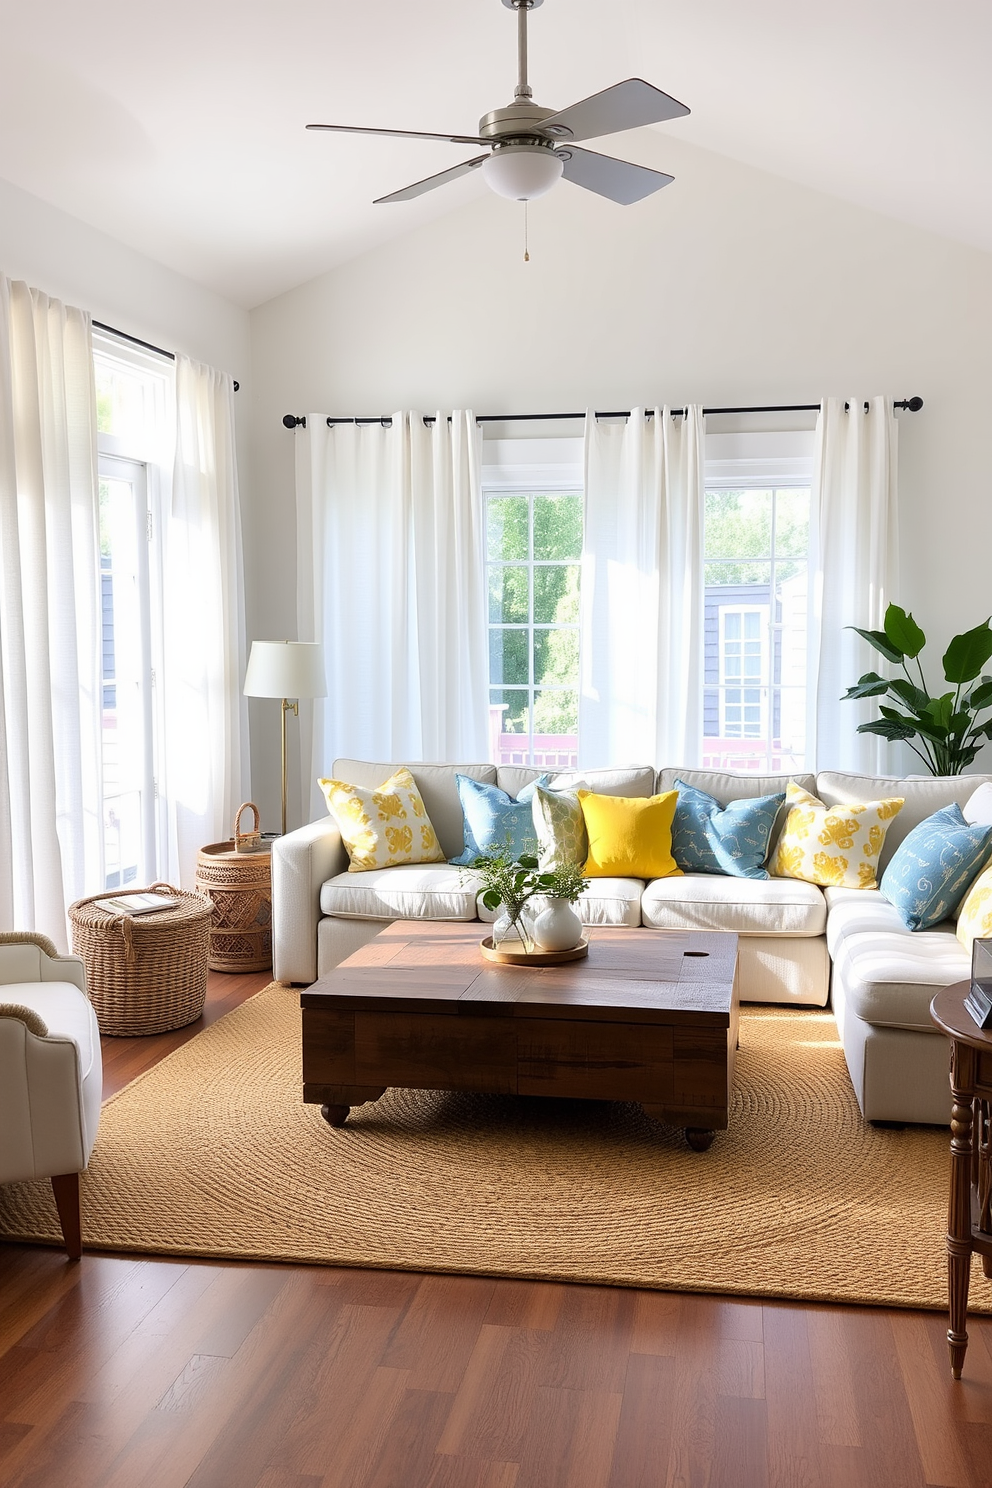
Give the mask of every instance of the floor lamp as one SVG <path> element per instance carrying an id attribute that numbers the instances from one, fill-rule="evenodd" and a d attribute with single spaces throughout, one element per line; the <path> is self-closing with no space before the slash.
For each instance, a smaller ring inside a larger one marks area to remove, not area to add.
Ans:
<path id="1" fill-rule="evenodd" d="M 253 641 L 243 691 L 247 697 L 281 698 L 281 758 L 282 762 L 281 831 L 285 836 L 287 821 L 287 712 L 291 710 L 298 716 L 298 700 L 327 696 L 322 646 L 318 643 Z"/>

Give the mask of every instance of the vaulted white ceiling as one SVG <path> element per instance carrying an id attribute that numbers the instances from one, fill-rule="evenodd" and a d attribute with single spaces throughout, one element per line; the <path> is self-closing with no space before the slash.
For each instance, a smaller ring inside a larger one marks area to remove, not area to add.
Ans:
<path id="1" fill-rule="evenodd" d="M 0 0 L 0 176 L 238 302 L 253 306 L 408 228 L 441 215 L 488 189 L 475 175 L 407 204 L 372 207 L 372 199 L 473 155 L 470 145 L 305 133 L 306 122 L 323 121 L 474 133 L 480 114 L 509 103 L 515 78 L 515 17 L 497 0 L 176 0 L 164 6 L 125 0 Z M 992 2 L 986 0 L 834 0 L 830 6 L 783 0 L 548 0 L 531 17 L 531 79 L 538 102 L 559 108 L 628 76 L 641 76 L 689 104 L 692 114 L 654 129 L 992 252 Z M 605 139 L 592 147 L 638 160 L 638 133 Z M 602 201 L 601 210 L 618 218 L 638 210 Z"/>

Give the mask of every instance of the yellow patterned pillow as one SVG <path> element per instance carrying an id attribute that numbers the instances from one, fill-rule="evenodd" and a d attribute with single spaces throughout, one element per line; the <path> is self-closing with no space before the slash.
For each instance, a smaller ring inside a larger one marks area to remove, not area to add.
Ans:
<path id="1" fill-rule="evenodd" d="M 974 939 L 992 937 L 992 866 L 984 870 L 975 881 L 963 902 L 958 915 L 956 935 L 963 947 L 970 953 Z"/>
<path id="2" fill-rule="evenodd" d="M 890 798 L 864 803 L 843 803 L 830 808 L 790 780 L 787 789 L 788 816 L 770 867 L 771 875 L 796 878 L 824 886 L 838 886 L 859 889 L 875 889 L 878 858 L 888 826 L 904 805 L 904 798 Z"/>
<path id="3" fill-rule="evenodd" d="M 402 767 L 374 791 L 342 781 L 321 778 L 318 782 L 335 817 L 350 858 L 349 871 L 358 872 L 404 864 L 444 862 L 444 855 L 412 775 L 406 767 Z"/>

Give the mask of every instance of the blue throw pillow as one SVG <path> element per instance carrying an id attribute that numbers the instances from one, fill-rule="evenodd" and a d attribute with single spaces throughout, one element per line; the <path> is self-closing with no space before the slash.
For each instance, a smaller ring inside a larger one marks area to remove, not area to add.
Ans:
<path id="1" fill-rule="evenodd" d="M 953 803 L 936 812 L 914 828 L 897 848 L 881 879 L 880 891 L 896 909 L 907 928 L 913 931 L 927 929 L 951 916 L 980 870 L 985 866 L 992 854 L 992 826 L 967 823 L 959 805 Z"/>
<path id="2" fill-rule="evenodd" d="M 678 794 L 672 837 L 672 853 L 680 869 L 687 873 L 716 873 L 752 879 L 766 879 L 770 876 L 764 865 L 776 816 L 785 799 L 784 792 L 757 798 L 749 798 L 732 801 L 724 809 L 712 796 L 677 779 L 675 783 Z"/>
<path id="3" fill-rule="evenodd" d="M 452 865 L 467 866 L 478 857 L 507 852 L 517 859 L 523 854 L 537 856 L 538 846 L 533 817 L 532 797 L 537 786 L 547 787 L 549 776 L 543 775 L 523 788 L 516 800 L 496 786 L 479 782 L 470 777 L 456 773 L 455 778 L 463 813 L 464 851 L 449 861 Z"/>

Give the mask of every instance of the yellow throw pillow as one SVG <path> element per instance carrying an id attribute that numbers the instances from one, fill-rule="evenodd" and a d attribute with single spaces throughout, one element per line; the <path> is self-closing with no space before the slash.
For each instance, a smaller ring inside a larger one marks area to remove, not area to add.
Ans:
<path id="1" fill-rule="evenodd" d="M 957 938 L 967 952 L 971 952 L 974 939 L 992 937 L 992 865 L 983 871 L 975 881 L 963 902 L 958 917 L 956 931 Z"/>
<path id="2" fill-rule="evenodd" d="M 404 864 L 444 862 L 444 855 L 412 775 L 406 767 L 402 767 L 374 791 L 342 781 L 321 778 L 318 782 L 335 817 L 350 858 L 349 871 L 358 872 Z"/>
<path id="3" fill-rule="evenodd" d="M 682 874 L 671 852 L 672 827 L 678 794 L 675 790 L 646 798 L 626 798 L 599 794 L 584 789 L 577 792 L 588 837 L 588 856 L 582 871 L 588 877 L 632 877 L 646 880 Z"/>
<path id="4" fill-rule="evenodd" d="M 858 889 L 876 889 L 878 858 L 889 824 L 903 806 L 905 798 L 889 798 L 863 803 L 844 803 L 830 807 L 791 781 L 787 787 L 786 804 L 788 811 L 786 822 L 770 867 L 771 875 L 796 878 L 822 886 L 834 886 Z"/>

